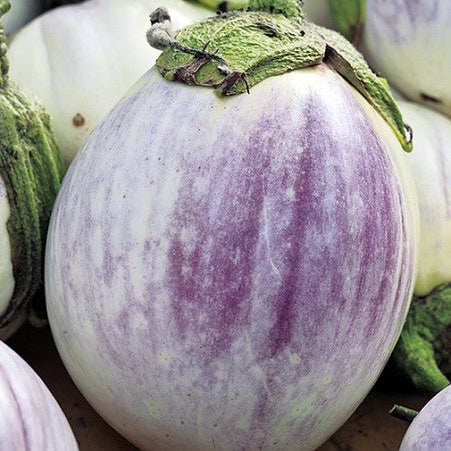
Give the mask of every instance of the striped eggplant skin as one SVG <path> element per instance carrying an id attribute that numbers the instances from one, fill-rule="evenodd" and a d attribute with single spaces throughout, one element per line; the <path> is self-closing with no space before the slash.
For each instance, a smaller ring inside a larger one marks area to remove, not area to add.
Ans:
<path id="1" fill-rule="evenodd" d="M 420 211 L 420 248 L 418 272 L 415 288 L 415 294 L 422 296 L 426 295 L 439 285 L 451 282 L 451 154 L 450 150 L 451 134 L 451 120 L 446 116 L 424 106 L 409 101 L 398 101 L 398 105 L 406 122 L 414 129 L 413 142 L 414 150 L 411 155 L 405 155 L 413 173 Z"/>
<path id="2" fill-rule="evenodd" d="M 363 34 L 362 51 L 375 70 L 379 71 L 390 83 L 411 100 L 420 102 L 451 116 L 451 96 L 449 88 L 451 84 L 451 61 L 449 49 L 451 38 L 451 10 L 449 0 L 367 0 L 366 21 Z"/>
<path id="3" fill-rule="evenodd" d="M 68 170 L 53 211 L 46 251 L 46 291 L 49 321 L 60 355 L 75 383 L 94 408 L 123 435 L 141 449 L 193 450 L 314 449 L 346 421 L 373 385 L 396 342 L 409 305 L 417 265 L 418 221 L 415 195 L 399 143 L 385 123 L 342 78 L 322 64 L 264 80 L 246 94 L 220 99 L 209 89 L 167 82 L 152 68 L 100 124 Z"/>
<path id="4" fill-rule="evenodd" d="M 451 385 L 441 391 L 430 400 L 416 416 L 407 430 L 400 447 L 400 451 L 438 451 L 451 449 Z"/>
<path id="5" fill-rule="evenodd" d="M 69 424 L 62 410 L 45 384 L 29 365 L 15 352 L 0 340 L 0 450 L 6 450 L 55 451 L 59 450 L 70 451 L 78 451 L 78 446 Z"/>

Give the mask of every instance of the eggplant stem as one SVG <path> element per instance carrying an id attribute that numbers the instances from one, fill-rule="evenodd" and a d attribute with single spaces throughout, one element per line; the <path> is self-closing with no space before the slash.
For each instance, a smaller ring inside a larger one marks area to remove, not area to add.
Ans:
<path id="1" fill-rule="evenodd" d="M 389 412 L 390 415 L 400 420 L 405 421 L 409 423 L 411 423 L 418 414 L 419 412 L 415 410 L 403 406 L 395 405 L 394 405 Z"/>

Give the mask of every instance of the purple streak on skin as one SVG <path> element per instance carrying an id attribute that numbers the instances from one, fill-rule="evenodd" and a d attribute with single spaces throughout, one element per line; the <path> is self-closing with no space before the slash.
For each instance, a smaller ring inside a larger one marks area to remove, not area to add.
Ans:
<path id="1" fill-rule="evenodd" d="M 263 208 L 263 195 L 277 196 L 281 207 L 279 213 L 283 218 L 285 205 L 280 195 L 287 187 L 282 184 L 277 188 L 280 192 L 270 192 L 276 188 L 269 184 L 270 168 L 268 153 L 277 152 L 276 146 L 267 153 L 259 151 L 269 146 L 258 135 L 250 136 L 248 148 L 243 150 L 244 156 L 233 155 L 232 160 L 240 160 L 241 167 L 236 168 L 236 178 L 229 180 L 232 192 L 224 192 L 217 218 L 212 215 L 207 199 L 196 198 L 190 185 L 191 179 L 186 177 L 187 186 L 182 187 L 176 210 L 170 256 L 170 285 L 173 289 L 173 310 L 182 340 L 195 332 L 208 331 L 211 335 L 203 355 L 215 357 L 229 349 L 235 327 L 242 327 L 248 323 L 248 297 L 251 291 L 251 277 L 255 270 L 261 273 L 256 248 Z M 323 211 L 320 202 L 317 207 L 310 201 L 327 193 L 318 191 L 320 184 L 327 190 L 327 181 L 323 176 L 323 159 L 330 158 L 326 151 L 333 152 L 330 147 L 321 154 L 305 151 L 296 163 L 300 169 L 295 186 L 296 208 L 283 233 L 285 239 L 293 245 L 282 257 L 291 264 L 283 274 L 284 278 L 270 303 L 276 319 L 269 334 L 270 340 L 261 359 L 270 358 L 279 353 L 291 342 L 293 327 L 301 310 L 306 307 L 320 321 L 326 318 L 327 308 L 302 304 L 315 298 L 322 280 L 321 274 L 325 274 L 332 262 L 339 268 L 344 254 L 333 255 L 328 248 L 320 249 L 319 257 L 311 257 L 311 266 L 316 272 L 310 280 L 300 280 L 300 262 L 305 258 L 302 247 L 296 247 L 296 242 L 305 242 L 313 229 L 319 228 L 332 219 L 338 224 L 347 222 L 347 205 L 333 212 Z M 393 216 L 399 207 L 399 198 L 393 198 L 388 187 L 393 185 L 393 179 L 378 180 L 374 173 L 363 167 L 361 177 L 366 179 L 363 196 L 370 203 L 380 203 L 379 196 L 383 192 L 384 205 L 380 208 L 389 217 Z M 306 111 L 312 112 L 306 130 L 298 130 L 298 139 L 304 148 L 317 148 L 327 142 L 327 135 L 331 133 L 321 119 L 321 109 L 315 104 L 315 109 L 306 107 Z M 374 237 L 379 236 L 378 228 L 386 226 L 374 222 L 370 210 L 360 233 L 367 240 L 363 265 L 369 268 L 381 243 L 374 242 Z M 196 229 L 200 238 L 192 252 L 185 257 L 178 237 L 181 228 L 191 226 Z M 396 243 L 401 238 L 396 227 L 386 227 L 386 243 Z M 257 130 L 271 130 L 275 140 L 279 141 L 278 126 L 272 126 L 273 120 L 269 119 L 266 123 L 257 126 Z M 233 251 L 239 245 L 245 258 L 238 268 L 233 263 Z M 337 295 L 342 287 L 339 278 L 331 290 L 338 296 L 332 302 L 345 304 L 348 300 Z M 390 251 L 385 254 L 387 269 L 393 265 L 398 256 Z M 375 298 L 381 299 L 391 281 L 382 281 Z M 374 133 L 366 123 L 368 140 L 372 141 L 371 145 L 379 145 Z M 362 161 L 376 158 L 356 148 L 348 151 L 362 154 Z M 373 288 L 362 277 L 360 294 Z M 386 160 L 376 163 L 383 166 L 379 173 L 391 173 Z M 205 241 L 213 231 L 216 240 L 210 249 Z M 246 173 L 251 167 L 254 180 L 252 184 L 246 183 Z M 366 339 L 373 335 L 377 322 L 366 330 Z M 372 311 L 375 318 L 379 308 L 375 300 Z M 208 323 L 201 319 L 200 312 L 207 313 Z M 224 167 L 221 162 L 213 171 L 221 171 Z M 362 307 L 357 301 L 354 305 L 356 312 Z M 346 198 L 346 190 L 336 196 Z M 232 193 L 238 193 L 238 199 L 231 199 Z M 215 192 L 215 187 L 211 186 L 208 193 Z M 189 275 L 183 274 L 184 268 L 189 270 Z M 193 170 L 188 166 L 186 174 Z M 340 247 L 334 251 L 343 252 Z M 342 190 L 350 189 L 345 185 Z"/>

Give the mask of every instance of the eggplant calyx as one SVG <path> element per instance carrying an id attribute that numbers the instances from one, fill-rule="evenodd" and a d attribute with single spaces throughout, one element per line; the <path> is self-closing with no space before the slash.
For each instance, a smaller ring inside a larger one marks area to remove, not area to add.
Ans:
<path id="1" fill-rule="evenodd" d="M 412 137 L 409 127 L 405 125 L 386 81 L 373 73 L 360 53 L 340 34 L 309 22 L 304 17 L 300 2 L 296 0 L 251 0 L 247 10 L 239 10 L 222 13 L 187 27 L 176 33 L 172 29 L 169 12 L 162 7 L 150 14 L 151 26 L 146 35 L 150 45 L 163 51 L 156 63 L 157 68 L 166 79 L 187 84 L 213 88 L 220 97 L 249 92 L 251 87 L 269 77 L 279 75 L 289 71 L 325 64 L 334 70 L 363 95 L 394 131 L 404 150 L 412 150 Z"/>

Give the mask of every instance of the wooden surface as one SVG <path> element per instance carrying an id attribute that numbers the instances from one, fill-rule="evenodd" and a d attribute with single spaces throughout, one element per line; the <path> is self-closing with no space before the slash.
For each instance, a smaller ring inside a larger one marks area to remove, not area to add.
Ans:
<path id="1" fill-rule="evenodd" d="M 44 381 L 59 403 L 67 416 L 78 441 L 81 451 L 96 451 L 137 450 L 116 433 L 88 404 L 72 382 L 58 355 L 48 328 L 36 329 L 27 326 L 6 342 L 31 365 Z M 390 416 L 388 412 L 395 403 L 418 410 L 428 401 L 429 395 L 408 391 L 395 390 L 385 387 L 376 387 L 342 428 L 333 435 L 318 451 L 376 451 L 397 450 L 408 425 Z"/>

